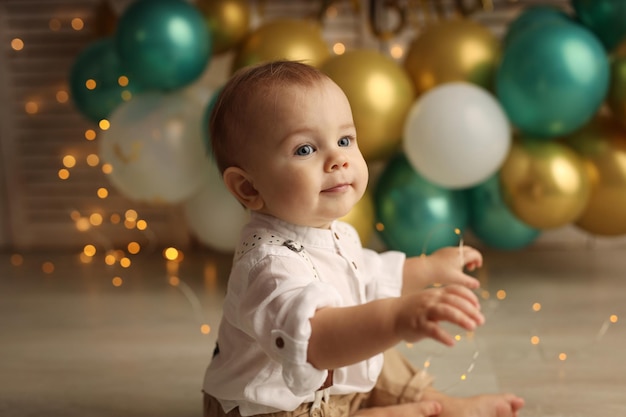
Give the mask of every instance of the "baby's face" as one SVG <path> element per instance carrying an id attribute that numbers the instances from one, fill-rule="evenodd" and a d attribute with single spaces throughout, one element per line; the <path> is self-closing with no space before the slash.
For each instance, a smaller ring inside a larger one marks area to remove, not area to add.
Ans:
<path id="1" fill-rule="evenodd" d="M 349 102 L 341 89 L 330 80 L 325 80 L 313 87 L 294 86 L 282 88 L 267 97 L 253 118 L 258 129 L 251 133 L 250 147 L 246 146 L 245 169 L 252 178 L 253 186 L 259 193 L 264 203 L 261 211 L 295 224 L 326 228 L 334 220 L 347 214 L 363 195 L 368 182 L 368 171 L 366 163 L 357 145 L 355 128 Z"/>

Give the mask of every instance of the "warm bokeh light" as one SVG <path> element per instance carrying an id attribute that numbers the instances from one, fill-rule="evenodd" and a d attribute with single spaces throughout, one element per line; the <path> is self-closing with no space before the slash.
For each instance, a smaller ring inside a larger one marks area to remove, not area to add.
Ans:
<path id="1" fill-rule="evenodd" d="M 123 101 L 127 102 L 132 99 L 132 93 L 128 90 L 123 90 L 121 93 L 121 97 Z"/>
<path id="2" fill-rule="evenodd" d="M 67 180 L 70 176 L 70 171 L 64 168 L 58 171 L 58 177 L 62 180 Z"/>
<path id="3" fill-rule="evenodd" d="M 488 290 L 482 289 L 480 291 L 480 295 L 482 299 L 487 300 L 490 298 L 490 292 Z"/>
<path id="4" fill-rule="evenodd" d="M 404 49 L 399 45 L 393 45 L 390 49 L 390 53 L 391 57 L 395 59 L 399 59 L 403 57 L 404 53 Z"/>
<path id="5" fill-rule="evenodd" d="M 110 217 L 110 222 L 113 224 L 119 224 L 121 220 L 121 216 L 118 214 L 116 213 L 112 213 Z"/>
<path id="6" fill-rule="evenodd" d="M 82 19 L 80 18 L 73 18 L 71 21 L 71 26 L 74 30 L 79 31 L 83 29 L 84 27 L 84 23 Z"/>
<path id="7" fill-rule="evenodd" d="M 496 298 L 499 300 L 503 300 L 505 299 L 507 295 L 505 290 L 498 290 L 496 294 Z"/>
<path id="8" fill-rule="evenodd" d="M 124 221 L 124 225 L 127 229 L 131 230 L 136 227 L 136 222 L 133 220 L 125 219 Z"/>
<path id="9" fill-rule="evenodd" d="M 378 222 L 378 223 L 375 224 L 375 226 L 376 230 L 380 232 L 384 231 L 385 228 L 383 223 Z"/>
<path id="10" fill-rule="evenodd" d="M 110 127 L 110 122 L 106 119 L 102 119 L 98 124 L 101 130 L 108 130 Z"/>
<path id="11" fill-rule="evenodd" d="M 172 261 L 176 260 L 179 256 L 179 252 L 176 248 L 172 247 L 168 247 L 163 251 L 163 255 L 165 259 Z"/>
<path id="12" fill-rule="evenodd" d="M 86 163 L 91 167 L 96 167 L 99 163 L 100 160 L 98 155 L 94 154 L 88 154 L 86 158 Z"/>
<path id="13" fill-rule="evenodd" d="M 67 91 L 63 90 L 59 90 L 56 94 L 56 98 L 57 102 L 61 103 L 65 103 L 68 102 L 69 98 L 69 95 Z"/>
<path id="14" fill-rule="evenodd" d="M 135 241 L 128 243 L 127 248 L 127 249 L 129 253 L 134 255 L 140 252 L 141 248 L 140 244 L 138 242 L 134 242 Z"/>
<path id="15" fill-rule="evenodd" d="M 112 281 L 113 286 L 118 287 L 120 287 L 123 283 L 123 281 L 121 277 L 117 276 L 113 278 Z"/>
<path id="16" fill-rule="evenodd" d="M 81 218 L 80 212 L 77 210 L 72 210 L 70 214 L 70 218 L 74 221 L 79 221 L 77 220 Z"/>
<path id="17" fill-rule="evenodd" d="M 92 213 L 89 217 L 89 221 L 91 225 L 96 226 L 100 226 L 103 222 L 103 216 L 99 213 Z"/>
<path id="18" fill-rule="evenodd" d="M 95 246 L 91 244 L 86 244 L 83 249 L 83 253 L 88 256 L 92 257 L 96 254 L 97 250 Z"/>
<path id="19" fill-rule="evenodd" d="M 128 257 L 122 257 L 119 262 L 121 267 L 125 268 L 129 268 L 130 267 L 132 262 L 131 261 Z"/>
<path id="20" fill-rule="evenodd" d="M 558 356 L 559 360 L 564 361 L 567 359 L 567 354 L 565 353 L 560 353 Z"/>
<path id="21" fill-rule="evenodd" d="M 55 18 L 49 20 L 49 28 L 53 31 L 57 31 L 61 29 L 61 22 L 59 19 Z"/>
<path id="22" fill-rule="evenodd" d="M 207 324 L 202 324 L 200 328 L 201 333 L 207 335 L 210 333 L 211 329 L 211 327 Z"/>
<path id="23" fill-rule="evenodd" d="M 618 316 L 616 315 L 611 315 L 609 320 L 610 320 L 611 323 L 617 323 L 618 321 Z"/>
<path id="24" fill-rule="evenodd" d="M 18 254 L 14 254 L 10 256 L 10 261 L 13 266 L 20 266 L 22 265 L 24 260 L 22 255 Z"/>
<path id="25" fill-rule="evenodd" d="M 104 164 L 103 164 L 101 169 L 104 174 L 110 174 L 113 170 L 113 168 L 111 164 L 106 163 Z"/>
<path id="26" fill-rule="evenodd" d="M 62 160 L 63 165 L 67 168 L 73 168 L 76 164 L 76 159 L 74 156 L 70 155 L 65 155 Z"/>
<path id="27" fill-rule="evenodd" d="M 461 380 L 463 381 L 467 379 L 467 375 L 466 374 L 462 374 L 460 377 Z"/>
<path id="28" fill-rule="evenodd" d="M 85 131 L 84 138 L 90 141 L 95 140 L 96 136 L 96 131 L 92 129 L 88 129 Z"/>
<path id="29" fill-rule="evenodd" d="M 24 42 L 19 38 L 15 38 L 11 40 L 11 48 L 16 51 L 20 51 L 23 50 L 24 46 Z"/>
<path id="30" fill-rule="evenodd" d="M 89 90 L 94 90 L 97 86 L 97 85 L 96 81 L 92 79 L 88 79 L 85 83 L 85 87 Z"/>
<path id="31" fill-rule="evenodd" d="M 168 280 L 169 284 L 173 286 L 178 286 L 180 283 L 180 279 L 176 276 L 170 276 Z"/>
<path id="32" fill-rule="evenodd" d="M 136 221 L 138 218 L 138 214 L 136 210 L 132 209 L 128 209 L 128 211 L 127 209 L 124 215 L 127 220 Z"/>
<path id="33" fill-rule="evenodd" d="M 542 307 L 540 303 L 536 302 L 534 303 L 533 303 L 532 307 L 533 311 L 537 312 L 541 310 Z"/>
<path id="34" fill-rule="evenodd" d="M 75 224 L 78 231 L 84 232 L 90 229 L 91 225 L 88 219 L 84 217 L 81 217 L 75 221 Z"/>
<path id="35" fill-rule="evenodd" d="M 119 86 L 124 87 L 126 87 L 127 86 L 129 82 L 128 77 L 127 77 L 123 75 L 118 78 L 118 82 Z"/>
<path id="36" fill-rule="evenodd" d="M 334 53 L 337 55 L 341 55 L 345 53 L 346 49 L 345 45 L 339 41 L 332 46 L 333 53 Z"/>
<path id="37" fill-rule="evenodd" d="M 146 230 L 148 226 L 146 221 L 144 220 L 138 220 L 136 224 L 137 229 L 142 231 Z"/>
<path id="38" fill-rule="evenodd" d="M 84 264 L 88 264 L 92 262 L 93 261 L 93 257 L 87 255 L 83 252 L 81 252 L 79 256 L 80 261 Z"/>
<path id="39" fill-rule="evenodd" d="M 107 198 L 109 194 L 107 189 L 103 187 L 100 187 L 97 191 L 97 195 L 100 199 L 104 199 Z"/>
<path id="40" fill-rule="evenodd" d="M 538 345 L 540 341 L 540 338 L 537 336 L 532 336 L 531 339 L 531 344 L 536 345 Z"/>
<path id="41" fill-rule="evenodd" d="M 29 101 L 25 103 L 25 112 L 32 115 L 38 113 L 39 111 L 39 106 L 36 102 L 32 101 Z"/>
<path id="42" fill-rule="evenodd" d="M 51 274 L 54 272 L 55 268 L 54 264 L 52 262 L 48 261 L 47 261 L 42 264 L 42 271 L 47 274 Z"/>
<path id="43" fill-rule="evenodd" d="M 104 260 L 105 264 L 109 265 L 110 266 L 114 265 L 116 261 L 116 258 L 114 254 L 109 253 L 109 254 L 106 255 Z"/>

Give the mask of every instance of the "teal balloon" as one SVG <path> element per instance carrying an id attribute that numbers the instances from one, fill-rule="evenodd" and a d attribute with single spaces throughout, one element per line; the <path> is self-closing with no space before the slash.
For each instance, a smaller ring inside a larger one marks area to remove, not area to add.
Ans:
<path id="1" fill-rule="evenodd" d="M 514 250 L 524 248 L 536 240 L 540 236 L 541 231 L 531 227 L 514 216 L 502 198 L 500 183 L 497 173 L 484 182 L 466 191 L 468 196 L 468 202 L 470 214 L 469 227 L 477 238 L 489 247 L 505 250 Z"/>
<path id="2" fill-rule="evenodd" d="M 460 237 L 454 230 L 462 232 L 468 224 L 468 211 L 466 196 L 463 191 L 446 189 L 427 181 L 414 170 L 404 154 L 400 153 L 393 157 L 386 166 L 380 176 L 374 190 L 374 200 L 377 223 L 381 223 L 383 227 L 377 229 L 382 240 L 388 248 L 404 252 L 409 256 L 428 254 L 442 247 L 459 245 Z"/>
<path id="3" fill-rule="evenodd" d="M 552 138 L 565 135 L 574 131 L 586 124 L 595 114 L 601 105 L 608 91 L 610 71 L 609 60 L 601 43 L 588 29 L 576 23 L 535 25 L 526 29 L 513 38 L 504 50 L 501 64 L 496 73 L 496 94 L 509 119 L 522 133 L 540 138 Z"/>
<path id="4" fill-rule="evenodd" d="M 118 51 L 124 66 L 148 88 L 156 90 L 173 90 L 191 83 L 202 73 L 210 60 L 212 51 L 212 41 L 209 29 L 202 15 L 196 7 L 182 0 L 138 0 L 127 8 L 119 20 L 115 37 Z"/>
<path id="5" fill-rule="evenodd" d="M 608 51 L 612 50 L 619 45 L 622 41 L 626 40 L 626 0 L 572 0 L 571 4 L 579 21 L 596 34 Z"/>
<path id="6" fill-rule="evenodd" d="M 79 53 L 71 68 L 69 78 L 69 86 L 72 99 L 77 110 L 88 119 L 96 123 L 106 118 L 124 101 L 123 94 L 128 95 L 127 100 L 134 94 L 142 91 L 142 87 L 134 80 L 130 79 L 127 85 L 120 85 L 120 77 L 128 75 L 123 69 L 112 38 L 105 38 L 89 45 Z M 87 83 L 91 79 L 95 84 L 95 88 L 88 88 Z"/>
<path id="7" fill-rule="evenodd" d="M 507 28 L 503 42 L 504 45 L 508 44 L 511 40 L 523 32 L 538 25 L 549 24 L 559 24 L 571 22 L 572 20 L 565 12 L 555 7 L 549 6 L 541 5 L 526 8 L 511 22 Z"/>

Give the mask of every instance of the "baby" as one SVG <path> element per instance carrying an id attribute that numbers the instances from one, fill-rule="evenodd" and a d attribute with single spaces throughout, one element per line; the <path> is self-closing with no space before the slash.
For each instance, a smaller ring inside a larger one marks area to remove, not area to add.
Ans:
<path id="1" fill-rule="evenodd" d="M 392 251 L 379 253 L 363 247 L 354 228 L 338 219 L 346 215 L 364 194 L 368 180 L 368 168 L 359 148 L 349 101 L 339 86 L 317 69 L 298 62 L 276 61 L 239 70 L 227 83 L 218 97 L 210 121 L 213 153 L 228 189 L 251 214 L 250 221 L 243 229 L 230 274 L 215 351 L 204 380 L 204 415 L 210 417 L 265 415 L 280 417 L 310 416 L 463 417 L 514 417 L 523 406 L 523 399 L 509 393 L 462 398 L 450 397 L 430 387 L 431 377 L 411 365 L 393 347 L 402 341 L 415 342 L 429 337 L 451 347 L 455 341 L 439 324 L 444 320 L 471 331 L 484 322 L 477 296 L 470 290 L 479 287 L 478 281 L 463 272 L 463 268 L 473 269 L 482 265 L 482 254 L 470 247 L 441 249 L 429 256 L 406 258 L 403 253 Z M 436 281 L 444 286 L 425 289 Z"/>

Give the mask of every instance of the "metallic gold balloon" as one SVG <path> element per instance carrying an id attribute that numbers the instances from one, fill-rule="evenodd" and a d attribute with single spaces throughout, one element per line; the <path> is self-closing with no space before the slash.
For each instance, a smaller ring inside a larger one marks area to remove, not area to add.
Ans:
<path id="1" fill-rule="evenodd" d="M 374 50 L 351 50 L 350 52 L 329 58 L 321 69 L 343 89 L 351 105 L 360 149 L 365 159 L 369 161 L 386 158 L 396 150 L 401 140 L 406 117 L 415 98 L 413 86 L 408 74 L 392 59 Z"/>
<path id="2" fill-rule="evenodd" d="M 373 235 L 375 218 L 373 197 L 369 191 L 367 191 L 362 198 L 352 209 L 348 214 L 340 219 L 352 225 L 356 230 L 364 247 L 367 245 Z"/>
<path id="3" fill-rule="evenodd" d="M 198 0 L 196 5 L 204 17 L 211 32 L 213 41 L 213 54 L 219 54 L 225 52 L 238 45 L 245 38 L 249 31 L 250 27 L 250 9 L 249 2 L 245 0 Z"/>
<path id="4" fill-rule="evenodd" d="M 587 205 L 582 215 L 576 222 L 577 226 L 584 230 L 593 234 L 611 236 L 626 234 L 626 131 L 613 120 L 608 117 L 598 117 L 586 126 L 567 138 L 567 142 L 583 159 L 587 168 L 591 182 L 591 194 Z"/>
<path id="5" fill-rule="evenodd" d="M 232 72 L 246 66 L 277 59 L 300 61 L 319 68 L 330 55 L 330 50 L 322 35 L 321 27 L 318 22 L 309 20 L 287 19 L 279 19 L 268 22 L 252 32 L 248 36 L 239 47 L 234 58 Z"/>
<path id="6" fill-rule="evenodd" d="M 410 45 L 403 65 L 412 79 L 419 95 L 433 87 L 440 84 L 453 81 L 464 81 L 476 84 L 491 91 L 495 72 L 500 59 L 500 43 L 493 33 L 485 27 L 473 21 L 466 19 L 441 20 L 424 28 Z"/>
<path id="7" fill-rule="evenodd" d="M 508 156 L 501 168 L 500 177 L 504 201 L 514 214 L 525 223 L 538 229 L 548 229 L 560 227 L 575 221 L 580 217 L 588 202 L 591 189 L 587 172 L 582 160 L 575 152 L 566 146 L 556 142 L 542 141 L 527 138 L 514 143 Z"/>

